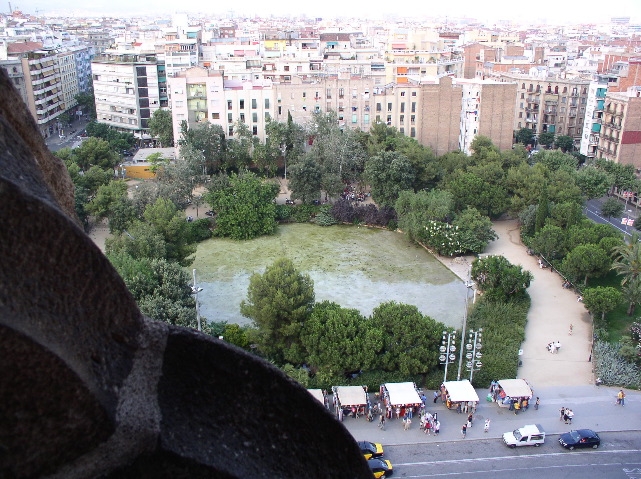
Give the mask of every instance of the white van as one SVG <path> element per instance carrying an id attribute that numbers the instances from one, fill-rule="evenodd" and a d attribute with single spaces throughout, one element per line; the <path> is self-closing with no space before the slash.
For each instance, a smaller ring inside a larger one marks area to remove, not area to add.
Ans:
<path id="1" fill-rule="evenodd" d="M 528 446 L 532 445 L 537 447 L 544 443 L 546 433 L 545 432 L 541 425 L 535 424 L 537 425 L 526 425 L 511 432 L 503 433 L 503 440 L 508 447 L 514 448 L 518 446 Z"/>

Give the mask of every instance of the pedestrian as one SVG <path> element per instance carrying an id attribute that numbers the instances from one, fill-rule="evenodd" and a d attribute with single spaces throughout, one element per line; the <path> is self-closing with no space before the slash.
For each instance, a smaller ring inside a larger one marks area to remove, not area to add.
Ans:
<path id="1" fill-rule="evenodd" d="M 529 406 L 529 403 L 527 398 L 524 398 L 522 402 L 522 408 L 523 410 L 527 410 Z"/>
<path id="2" fill-rule="evenodd" d="M 461 404 L 459 401 L 457 404 L 457 413 L 461 414 L 462 412 Z"/>
<path id="3" fill-rule="evenodd" d="M 378 427 L 383 430 L 385 430 L 385 415 L 383 414 L 381 414 L 379 421 Z"/>
<path id="4" fill-rule="evenodd" d="M 567 422 L 566 423 L 571 425 L 574 414 L 572 410 L 570 409 L 566 409 Z"/>
<path id="5" fill-rule="evenodd" d="M 467 423 L 465 423 L 462 427 L 461 433 L 462 431 L 462 437 L 464 438 L 466 437 L 467 427 Z"/>
<path id="6" fill-rule="evenodd" d="M 425 424 L 425 428 L 424 433 L 427 435 L 431 435 L 431 431 L 432 425 L 430 420 L 428 419 L 430 418 L 426 418 Z"/>
<path id="7" fill-rule="evenodd" d="M 433 427 L 435 435 L 438 435 L 440 430 L 440 421 L 436 420 Z"/>
<path id="8" fill-rule="evenodd" d="M 560 420 L 562 421 L 564 419 L 565 413 L 565 407 L 562 407 L 560 410 Z"/>
<path id="9" fill-rule="evenodd" d="M 537 397 L 534 405 L 534 409 L 537 410 L 538 410 L 540 404 L 540 400 L 539 397 Z"/>
<path id="10" fill-rule="evenodd" d="M 404 426 L 404 430 L 408 430 L 410 427 L 411 423 L 411 419 L 408 417 L 407 417 L 403 419 Z"/>
<path id="11" fill-rule="evenodd" d="M 484 432 L 487 433 L 489 430 L 490 424 L 490 420 L 489 418 L 485 420 L 484 428 Z"/>
<path id="12" fill-rule="evenodd" d="M 434 391 L 434 395 L 433 402 L 436 403 L 439 397 L 439 393 L 438 391 Z"/>
<path id="13" fill-rule="evenodd" d="M 624 406 L 625 402 L 625 394 L 623 390 L 621 389 L 618 394 L 617 397 L 617 404 L 619 404 L 622 406 Z"/>
<path id="14" fill-rule="evenodd" d="M 470 429 L 472 427 L 473 415 L 471 414 L 469 414 L 467 420 L 467 424 Z"/>
<path id="15" fill-rule="evenodd" d="M 521 408 L 521 403 L 517 400 L 514 405 L 514 414 L 517 415 Z"/>

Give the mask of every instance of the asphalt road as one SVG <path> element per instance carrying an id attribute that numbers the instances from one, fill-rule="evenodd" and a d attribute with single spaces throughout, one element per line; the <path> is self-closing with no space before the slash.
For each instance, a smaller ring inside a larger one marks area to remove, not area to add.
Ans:
<path id="1" fill-rule="evenodd" d="M 498 438 L 437 443 L 385 446 L 385 457 L 390 460 L 394 468 L 393 477 L 414 478 L 449 477 L 484 478 L 496 479 L 498 474 L 505 478 L 516 479 L 542 478 L 549 479 L 585 478 L 596 479 L 641 479 L 641 435 L 639 431 L 611 432 L 600 434 L 602 442 L 599 449 L 578 450 L 572 451 L 563 449 L 558 443 L 558 435 L 547 435 L 545 444 L 540 447 L 526 447 L 511 449 L 507 447 Z"/>
<path id="2" fill-rule="evenodd" d="M 583 209 L 583 213 L 590 219 L 596 223 L 607 224 L 611 225 L 629 237 L 636 229 L 632 226 L 626 226 L 621 223 L 622 218 L 615 217 L 609 218 L 601 216 L 600 211 L 602 202 L 607 198 L 602 198 L 598 199 L 593 199 L 586 202 Z M 627 205 L 627 212 L 628 210 L 630 215 L 626 214 L 625 218 L 635 219 L 639 216 L 640 212 L 634 207 L 630 205 Z"/>

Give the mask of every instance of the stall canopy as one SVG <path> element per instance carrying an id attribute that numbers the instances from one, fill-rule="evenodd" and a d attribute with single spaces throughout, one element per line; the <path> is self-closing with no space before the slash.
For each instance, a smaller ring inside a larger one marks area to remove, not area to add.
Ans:
<path id="1" fill-rule="evenodd" d="M 479 402 L 479 398 L 469 380 L 462 380 L 458 381 L 448 381 L 443 383 L 447 391 L 452 402 Z"/>
<path id="2" fill-rule="evenodd" d="M 325 405 L 325 402 L 323 392 L 321 389 L 308 389 L 308 390 L 317 400 L 321 402 L 321 404 Z"/>
<path id="3" fill-rule="evenodd" d="M 387 391 L 389 395 L 389 404 L 394 406 L 399 405 L 406 405 L 421 404 L 422 402 L 416 388 L 415 384 L 411 382 L 406 382 L 404 383 L 388 383 L 384 384 L 384 387 Z"/>
<path id="4" fill-rule="evenodd" d="M 334 394 L 336 395 L 341 406 L 362 406 L 367 405 L 366 389 L 362 386 L 338 386 L 333 388 Z"/>
<path id="5" fill-rule="evenodd" d="M 523 397 L 532 398 L 532 391 L 528 383 L 523 379 L 506 379 L 504 380 L 499 380 L 498 383 L 508 397 L 513 398 L 518 398 Z"/>

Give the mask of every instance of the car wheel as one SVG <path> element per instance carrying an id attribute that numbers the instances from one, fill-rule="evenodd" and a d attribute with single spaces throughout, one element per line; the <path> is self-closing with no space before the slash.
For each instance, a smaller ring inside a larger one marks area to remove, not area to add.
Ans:
<path id="1" fill-rule="evenodd" d="M 533 445 L 536 447 L 539 447 L 540 445 L 541 444 L 537 443 Z"/>
<path id="2" fill-rule="evenodd" d="M 575 448 L 574 446 L 571 446 L 567 449 L 572 450 L 576 449 Z"/>
<path id="3" fill-rule="evenodd" d="M 597 449 L 599 446 L 599 444 L 595 444 L 591 447 L 594 449 Z"/>
<path id="4" fill-rule="evenodd" d="M 513 449 L 517 448 L 516 447 L 516 445 L 510 445 L 509 447 Z"/>

